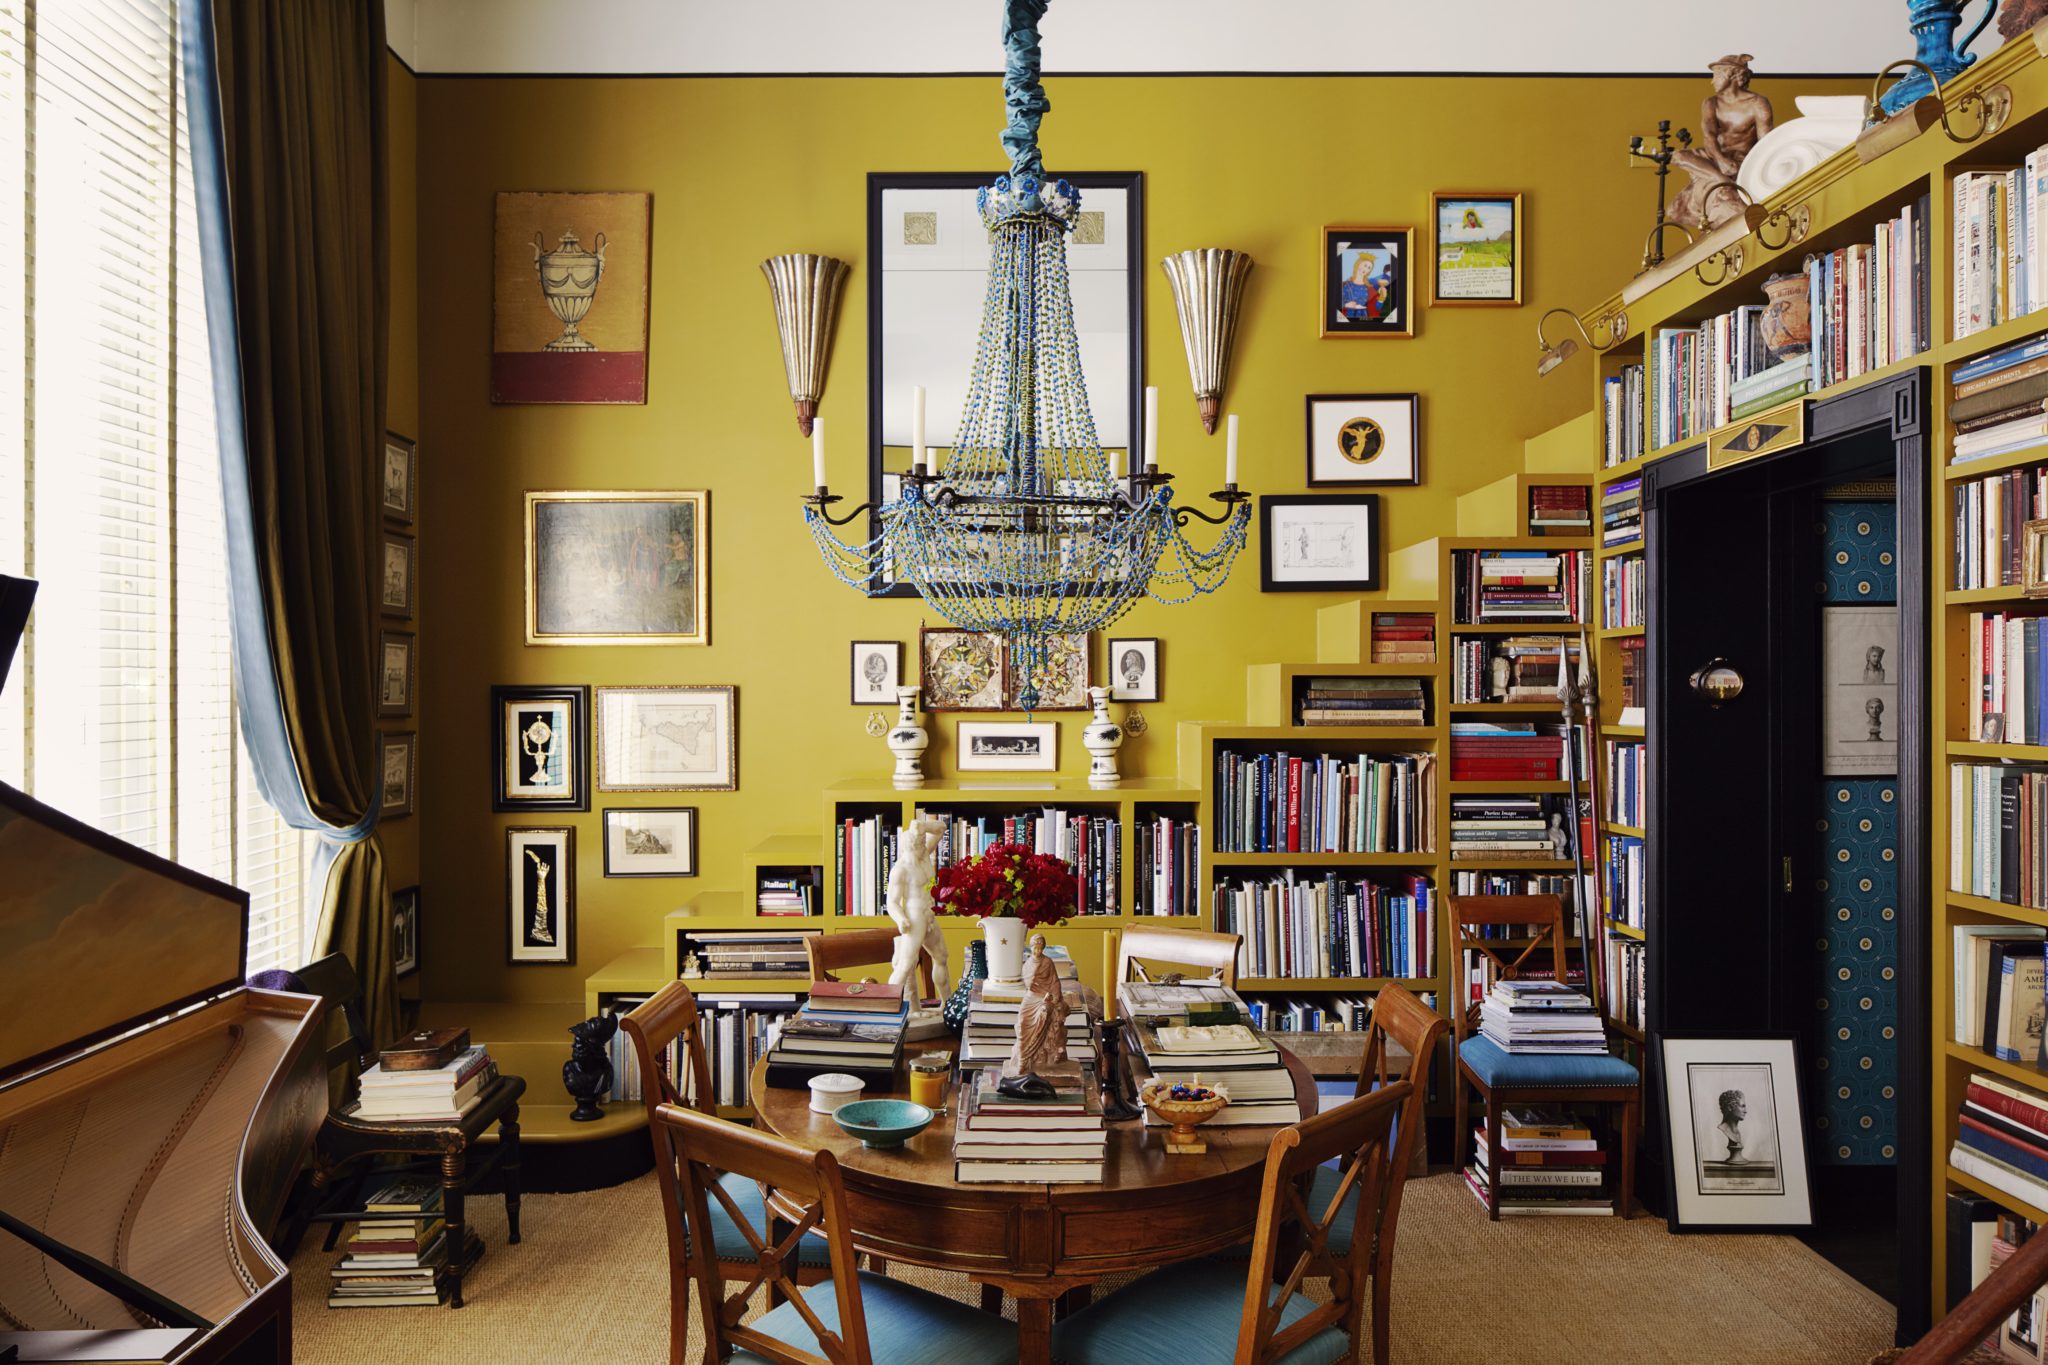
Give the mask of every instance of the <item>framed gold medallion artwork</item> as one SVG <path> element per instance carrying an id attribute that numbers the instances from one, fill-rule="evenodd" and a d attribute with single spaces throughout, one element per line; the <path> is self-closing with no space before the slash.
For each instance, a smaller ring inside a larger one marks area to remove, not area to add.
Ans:
<path id="1" fill-rule="evenodd" d="M 586 645 L 641 644 L 703 645 L 708 643 L 708 491 L 563 491 L 527 491 L 525 511 L 526 643 Z"/>
<path id="2" fill-rule="evenodd" d="M 493 293 L 491 399 L 494 403 L 646 403 L 652 195 L 644 192 L 555 193 L 503 191 L 496 196 L 493 236 Z"/>
<path id="3" fill-rule="evenodd" d="M 1433 254 L 1431 277 L 1432 306 L 1518 306 L 1522 301 L 1522 195 L 1518 192 L 1437 192 L 1432 195 Z"/>
<path id="4" fill-rule="evenodd" d="M 1330 487 L 1420 484 L 1419 396 L 1412 394 L 1311 394 L 1306 397 L 1306 481 L 1309 487 Z"/>
<path id="5" fill-rule="evenodd" d="M 491 688 L 494 759 L 493 810 L 588 811 L 588 790 L 590 690 L 587 686 L 501 685 Z"/>

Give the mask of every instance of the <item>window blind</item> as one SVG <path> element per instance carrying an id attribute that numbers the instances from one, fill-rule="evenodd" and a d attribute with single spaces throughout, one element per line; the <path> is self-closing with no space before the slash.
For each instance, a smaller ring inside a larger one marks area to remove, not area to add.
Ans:
<path id="1" fill-rule="evenodd" d="M 247 889 L 253 900 L 249 969 L 299 965 L 305 953 L 310 843 L 263 803 L 241 752 L 230 669 L 226 568 L 211 379 L 183 93 L 176 0 L 14 0 L 0 4 L 0 247 L 0 307 L 0 569 L 28 572 L 42 583 L 29 640 L 0 700 L 0 777 L 117 836 Z"/>

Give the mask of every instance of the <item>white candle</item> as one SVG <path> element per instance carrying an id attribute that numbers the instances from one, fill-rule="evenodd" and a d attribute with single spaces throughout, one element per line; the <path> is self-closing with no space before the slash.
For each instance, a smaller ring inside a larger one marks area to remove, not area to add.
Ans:
<path id="1" fill-rule="evenodd" d="M 1126 463 L 1126 451 L 1121 448 L 1111 450 L 1111 470 L 1113 479 L 1120 482 L 1126 477 L 1125 467 Z"/>
<path id="2" fill-rule="evenodd" d="M 1237 483 L 1238 459 L 1239 419 L 1235 413 L 1227 417 L 1226 428 L 1226 450 L 1225 479 L 1226 487 L 1235 487 Z"/>
<path id="3" fill-rule="evenodd" d="M 920 385 L 913 388 L 912 440 L 913 448 L 913 466 L 920 473 L 924 472 L 927 460 L 925 425 L 926 421 L 926 388 Z"/>
<path id="4" fill-rule="evenodd" d="M 823 490 L 827 485 L 824 446 L 821 418 L 814 417 L 812 424 L 814 487 Z"/>
<path id="5" fill-rule="evenodd" d="M 1158 388 L 1149 385 L 1145 390 L 1143 463 L 1148 474 L 1157 471 L 1157 422 Z"/>

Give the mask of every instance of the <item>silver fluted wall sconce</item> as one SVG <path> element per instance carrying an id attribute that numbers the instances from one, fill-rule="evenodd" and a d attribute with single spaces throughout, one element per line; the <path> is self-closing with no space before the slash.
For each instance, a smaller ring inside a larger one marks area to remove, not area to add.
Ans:
<path id="1" fill-rule="evenodd" d="M 825 382 L 834 322 L 842 287 L 851 267 L 836 258 L 808 253 L 794 253 L 765 259 L 760 267 L 770 286 L 790 393 L 801 432 L 809 437 Z"/>
<path id="2" fill-rule="evenodd" d="M 1171 284 L 1202 425 L 1208 435 L 1216 430 L 1245 283 L 1254 261 L 1248 254 L 1230 249 L 1207 248 L 1183 251 L 1163 258 L 1161 264 Z"/>

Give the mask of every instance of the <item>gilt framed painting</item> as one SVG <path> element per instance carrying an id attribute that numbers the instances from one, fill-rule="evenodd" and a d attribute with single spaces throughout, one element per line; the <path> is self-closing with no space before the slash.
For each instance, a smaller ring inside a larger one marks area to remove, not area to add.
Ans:
<path id="1" fill-rule="evenodd" d="M 527 644 L 602 645 L 708 645 L 708 491 L 571 491 L 557 490 L 526 492 L 526 640 Z"/>
<path id="2" fill-rule="evenodd" d="M 490 400 L 503 404 L 645 404 L 647 389 L 652 195 L 644 192 L 556 193 L 503 191 L 496 196 L 493 235 L 493 307 Z"/>
<path id="3" fill-rule="evenodd" d="M 1433 250 L 1430 299 L 1433 306 L 1518 306 L 1522 301 L 1522 195 L 1517 192 L 1437 192 L 1432 195 Z"/>

